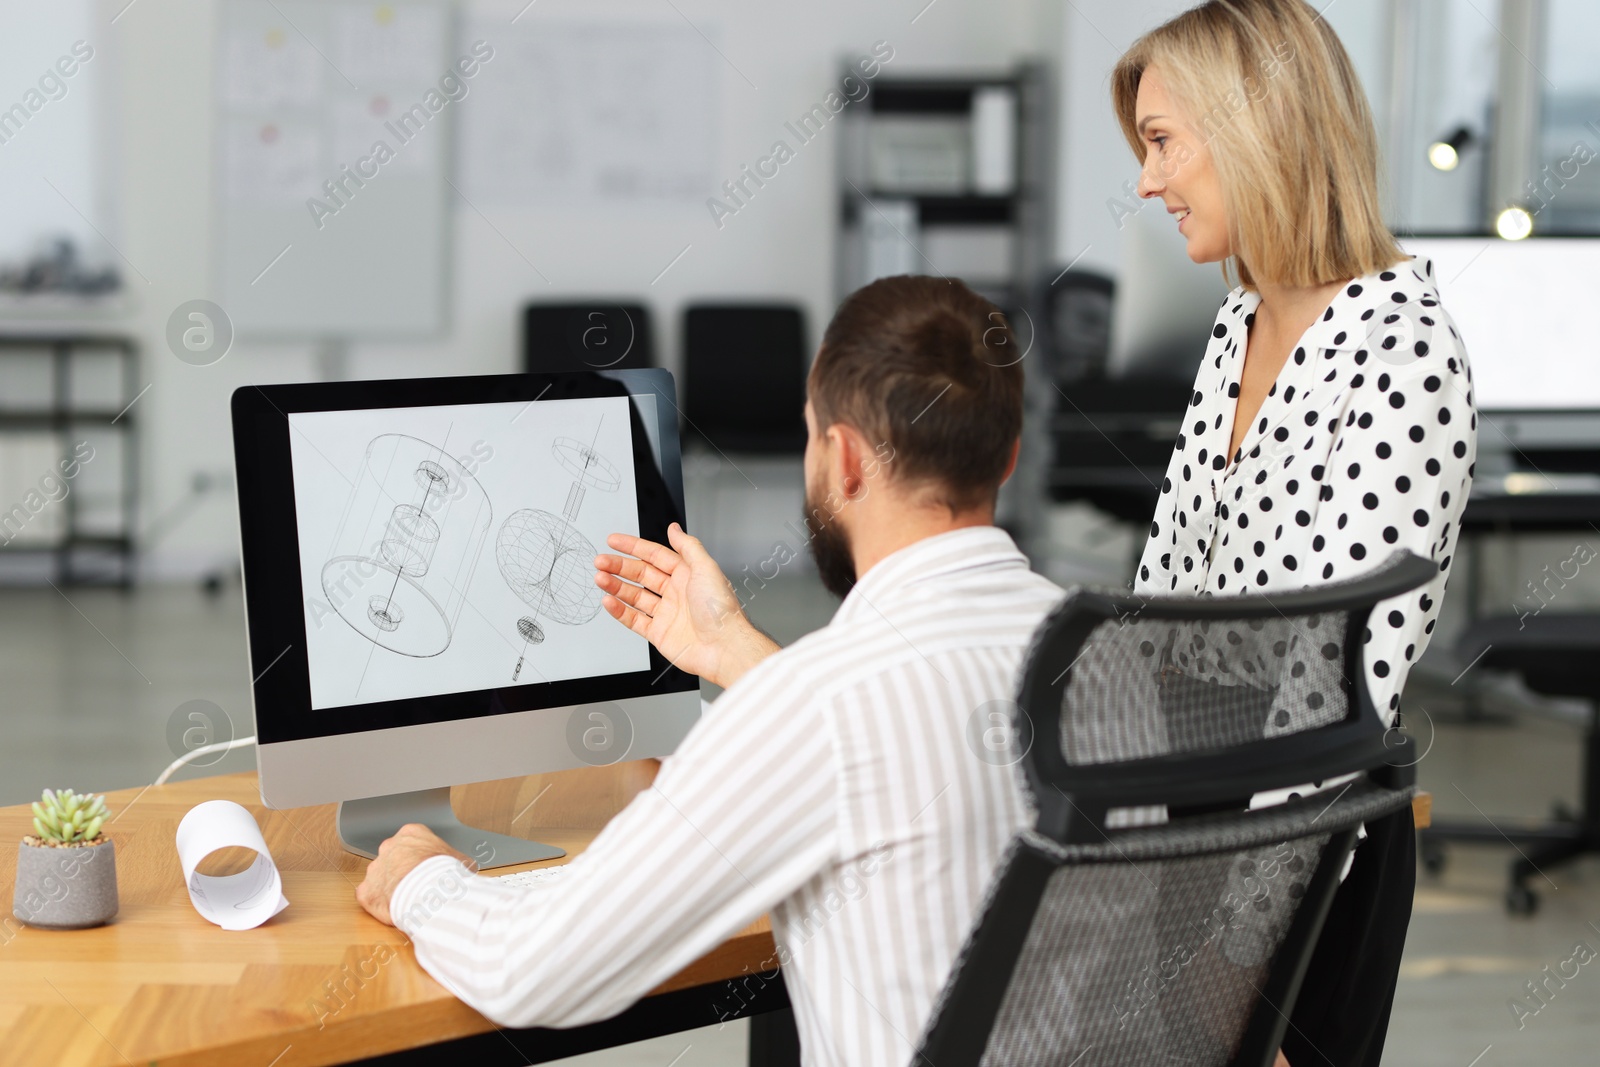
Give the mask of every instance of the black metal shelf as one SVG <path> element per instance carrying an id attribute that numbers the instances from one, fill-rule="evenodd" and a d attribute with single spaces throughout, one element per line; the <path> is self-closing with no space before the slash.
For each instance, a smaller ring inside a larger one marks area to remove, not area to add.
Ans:
<path id="1" fill-rule="evenodd" d="M 60 425 L 63 418 L 70 424 L 111 425 L 122 423 L 132 424 L 131 415 L 119 412 L 94 411 L 85 409 L 63 413 L 52 410 L 35 412 L 31 411 L 0 411 L 0 431 L 7 429 L 21 429 L 52 428 Z"/>
<path id="2" fill-rule="evenodd" d="M 905 201 L 915 205 L 916 229 L 985 228 L 1002 233 L 1009 242 L 1009 280 L 1000 302 L 1006 310 L 1019 307 L 1029 282 L 1046 258 L 1047 218 L 1042 192 L 1048 186 L 1050 125 L 1047 81 L 1041 66 L 1026 62 L 1007 70 L 901 76 L 888 70 L 875 79 L 862 107 L 845 110 L 839 156 L 838 247 L 837 276 L 840 297 L 867 280 L 869 254 L 866 243 L 874 202 Z M 893 182 L 873 181 L 870 160 L 876 121 L 912 116 L 959 118 L 973 114 L 976 95 L 987 89 L 1006 89 L 1015 94 L 1013 184 L 1007 193 L 983 193 L 974 188 L 893 188 Z M 917 248 L 921 271 L 930 270 L 915 232 L 899 236 Z M 940 264 L 934 269 L 964 275 L 972 268 Z"/>
<path id="3" fill-rule="evenodd" d="M 879 114 L 933 114 L 962 115 L 970 112 L 974 93 L 985 88 L 994 87 L 1016 88 L 1019 79 L 1013 74 L 999 74 L 986 77 L 967 77 L 961 76 L 918 78 L 887 78 L 877 84 L 867 99 L 868 109 Z"/>
<path id="4" fill-rule="evenodd" d="M 1011 225 L 1015 217 L 1017 198 L 1013 195 L 992 196 L 988 195 L 902 192 L 875 189 L 865 192 L 868 200 L 885 199 L 912 200 L 918 205 L 919 225 Z M 845 225 L 857 222 L 862 211 L 871 209 L 864 206 L 860 197 L 850 197 L 843 201 Z"/>
<path id="5" fill-rule="evenodd" d="M 94 580 L 108 580 L 127 589 L 133 581 L 138 464 L 134 414 L 128 408 L 136 398 L 137 348 L 133 340 L 123 335 L 72 330 L 53 332 L 0 328 L 0 360 L 45 357 L 50 364 L 48 405 L 0 411 L 0 434 L 21 431 L 56 431 L 66 444 L 66 435 L 85 428 L 121 436 L 119 490 L 122 530 L 118 533 L 92 533 L 82 530 L 81 491 L 71 490 L 49 506 L 64 508 L 65 533 L 46 544 L 0 545 L 0 556 L 52 555 L 56 584 L 75 585 Z M 114 412 L 98 403 L 85 408 L 73 405 L 73 358 L 85 350 L 107 351 L 117 359 L 118 388 L 123 406 Z M 93 552 L 111 553 L 115 561 L 112 568 L 81 569 L 80 555 Z M 0 522 L 22 502 L 0 501 Z M 73 458 L 65 451 L 60 459 Z"/>

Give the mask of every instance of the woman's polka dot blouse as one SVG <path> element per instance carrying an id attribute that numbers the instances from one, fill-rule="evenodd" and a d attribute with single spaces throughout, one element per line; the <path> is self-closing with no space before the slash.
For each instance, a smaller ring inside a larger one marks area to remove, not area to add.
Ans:
<path id="1" fill-rule="evenodd" d="M 1394 550 L 1406 549 L 1439 562 L 1440 575 L 1420 590 L 1380 603 L 1371 614 L 1365 658 L 1368 685 L 1380 713 L 1392 715 L 1408 672 L 1431 638 L 1455 549 L 1476 458 L 1476 419 L 1469 364 L 1455 325 L 1440 304 L 1431 260 L 1415 257 L 1347 283 L 1298 342 L 1237 451 L 1227 456 L 1248 334 L 1260 294 L 1236 287 L 1219 311 L 1161 490 L 1134 586 L 1138 592 L 1225 595 L 1291 589 L 1351 578 L 1380 565 Z"/>

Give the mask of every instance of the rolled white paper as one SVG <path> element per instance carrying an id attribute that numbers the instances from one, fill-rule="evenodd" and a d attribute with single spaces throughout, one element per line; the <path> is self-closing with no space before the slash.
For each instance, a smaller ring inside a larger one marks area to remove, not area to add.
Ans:
<path id="1" fill-rule="evenodd" d="M 201 916 L 226 930 L 245 930 L 257 927 L 289 905 L 281 890 L 281 877 L 271 858 L 257 822 L 245 807 L 229 800 L 211 800 L 195 806 L 183 817 L 176 831 L 176 843 L 184 878 L 192 903 Z M 257 859 L 244 871 L 230 876 L 212 876 L 196 873 L 197 866 L 208 854 L 229 847 L 245 847 L 257 853 Z"/>

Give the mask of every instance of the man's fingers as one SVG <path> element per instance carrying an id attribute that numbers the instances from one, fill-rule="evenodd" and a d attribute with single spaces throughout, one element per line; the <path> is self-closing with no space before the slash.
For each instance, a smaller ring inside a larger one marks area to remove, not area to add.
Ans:
<path id="1" fill-rule="evenodd" d="M 624 579 L 637 585 L 641 585 L 655 593 L 659 594 L 668 581 L 668 574 L 641 560 L 607 555 L 595 556 L 595 568 L 602 572 L 619 575 Z"/>
<path id="2" fill-rule="evenodd" d="M 715 562 L 698 539 L 687 533 L 675 522 L 668 526 L 668 536 L 674 550 L 692 565 L 704 562 L 715 566 Z"/>
<path id="3" fill-rule="evenodd" d="M 618 533 L 610 535 L 607 540 L 608 546 L 627 555 L 636 557 L 652 565 L 665 574 L 671 575 L 680 561 L 678 554 L 667 547 L 643 538 Z"/>
<path id="4" fill-rule="evenodd" d="M 597 573 L 594 581 L 603 591 L 627 605 L 649 614 L 653 613 L 661 598 L 640 586 L 626 583 L 611 574 Z"/>
<path id="5" fill-rule="evenodd" d="M 602 607 L 613 617 L 641 636 L 648 638 L 647 630 L 651 620 L 647 615 L 625 604 L 614 596 L 607 595 L 602 598 Z"/>

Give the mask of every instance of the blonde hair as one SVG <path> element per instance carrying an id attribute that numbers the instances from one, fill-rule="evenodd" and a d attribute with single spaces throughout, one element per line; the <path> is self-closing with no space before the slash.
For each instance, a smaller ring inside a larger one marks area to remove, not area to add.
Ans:
<path id="1" fill-rule="evenodd" d="M 1111 74 L 1112 103 L 1123 132 L 1142 166 L 1146 153 L 1135 115 L 1138 86 L 1145 70 L 1157 64 L 1176 105 L 1187 111 L 1194 132 L 1209 146 L 1223 190 L 1238 285 L 1255 290 L 1257 278 L 1288 286 L 1320 285 L 1376 272 L 1408 258 L 1382 219 L 1378 190 L 1378 144 L 1370 107 L 1344 46 L 1326 22 L 1305 0 L 1209 0 L 1140 37 L 1121 58 Z M 1228 261 L 1223 261 L 1223 276 L 1232 286 Z"/>

